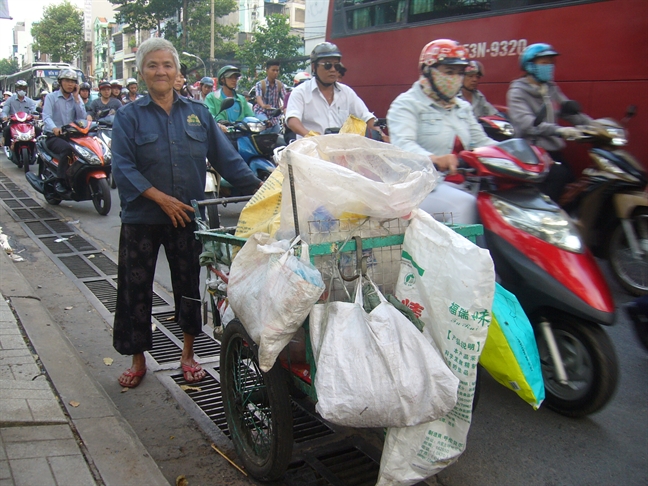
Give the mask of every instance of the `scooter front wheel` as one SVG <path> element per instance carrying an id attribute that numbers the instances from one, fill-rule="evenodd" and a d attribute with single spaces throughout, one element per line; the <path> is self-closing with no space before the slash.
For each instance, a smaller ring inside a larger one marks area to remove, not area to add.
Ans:
<path id="1" fill-rule="evenodd" d="M 98 213 L 103 216 L 107 215 L 111 208 L 111 196 L 109 184 L 105 178 L 96 179 L 92 178 L 90 181 L 90 186 L 93 204 Z"/>
<path id="2" fill-rule="evenodd" d="M 629 243 L 622 224 L 617 225 L 609 241 L 608 253 L 611 266 L 615 276 L 624 289 L 636 296 L 648 294 L 648 208 L 641 208 L 636 211 L 631 220 L 631 225 L 634 232 L 641 255 L 636 256 Z"/>
<path id="3" fill-rule="evenodd" d="M 23 147 L 21 150 L 21 158 L 23 166 L 24 172 L 27 173 L 29 172 L 29 168 L 31 159 L 29 151 L 27 147 Z"/>
<path id="4" fill-rule="evenodd" d="M 602 328 L 597 324 L 581 320 L 569 315 L 556 314 L 534 319 L 534 327 L 539 351 L 546 396 L 544 403 L 548 408 L 568 417 L 582 417 L 593 413 L 603 408 L 612 397 L 617 385 L 618 377 L 618 361 L 611 340 Z M 556 368 L 547 342 L 539 324 L 543 320 L 549 322 L 567 377 L 567 383 L 561 383 L 557 375 Z"/>

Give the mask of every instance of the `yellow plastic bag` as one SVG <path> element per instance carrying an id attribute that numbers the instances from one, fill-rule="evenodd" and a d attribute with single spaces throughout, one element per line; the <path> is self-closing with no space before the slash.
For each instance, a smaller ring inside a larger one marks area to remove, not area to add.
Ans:
<path id="1" fill-rule="evenodd" d="M 344 134 L 355 134 L 364 136 L 367 128 L 367 123 L 353 115 L 349 115 L 349 117 L 345 121 L 343 125 L 340 129 L 339 133 Z"/>
<path id="2" fill-rule="evenodd" d="M 533 330 L 529 321 L 515 296 L 497 284 L 492 313 L 493 318 L 490 325 L 487 338 L 479 362 L 499 383 L 512 390 L 528 403 L 537 409 L 545 398 L 545 393 L 538 350 Z"/>
<path id="3" fill-rule="evenodd" d="M 267 233 L 273 237 L 279 227 L 280 219 L 280 211 L 282 196 L 282 185 L 284 176 L 279 169 L 275 169 L 270 176 L 245 206 L 240 215 L 235 234 L 235 236 L 247 238 L 256 233 Z"/>

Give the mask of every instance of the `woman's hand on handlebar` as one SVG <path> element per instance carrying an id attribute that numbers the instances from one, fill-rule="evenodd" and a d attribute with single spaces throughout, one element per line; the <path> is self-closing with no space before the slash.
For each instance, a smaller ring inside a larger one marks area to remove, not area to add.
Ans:
<path id="1" fill-rule="evenodd" d="M 432 161 L 436 169 L 443 172 L 447 172 L 450 174 L 454 174 L 457 172 L 458 162 L 457 156 L 453 154 L 448 154 L 440 156 L 430 155 L 429 157 L 431 161 Z"/>

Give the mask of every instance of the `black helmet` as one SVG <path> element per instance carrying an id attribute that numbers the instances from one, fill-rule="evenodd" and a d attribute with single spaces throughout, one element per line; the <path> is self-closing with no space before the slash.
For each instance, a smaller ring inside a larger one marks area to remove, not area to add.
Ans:
<path id="1" fill-rule="evenodd" d="M 90 83 L 84 82 L 80 84 L 79 89 L 80 90 L 85 90 L 83 89 L 90 91 L 91 89 Z"/>
<path id="2" fill-rule="evenodd" d="M 316 63 L 320 59 L 330 57 L 334 57 L 341 58 L 342 55 L 338 48 L 335 44 L 328 42 L 324 42 L 316 45 L 313 49 L 310 56 L 311 63 Z"/>

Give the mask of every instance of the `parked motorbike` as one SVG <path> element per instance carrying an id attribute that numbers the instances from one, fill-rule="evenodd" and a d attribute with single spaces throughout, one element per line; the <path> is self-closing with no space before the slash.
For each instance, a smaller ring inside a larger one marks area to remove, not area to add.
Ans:
<path id="1" fill-rule="evenodd" d="M 594 165 L 585 169 L 575 183 L 568 185 L 559 202 L 575 221 L 586 244 L 596 256 L 609 259 L 613 273 L 623 287 L 636 296 L 648 294 L 648 194 L 647 190 L 648 178 L 645 167 L 630 154 L 621 149 L 628 143 L 623 125 L 610 118 L 597 119 L 595 126 L 579 126 L 581 134 L 577 141 L 592 144 L 589 153 Z M 628 120 L 635 112 L 631 108 L 624 119 Z M 571 110 L 579 111 L 573 101 Z"/>
<path id="2" fill-rule="evenodd" d="M 465 175 L 476 193 L 479 219 L 484 228 L 486 245 L 492 256 L 501 284 L 516 295 L 534 327 L 539 349 L 546 392 L 545 404 L 551 409 L 566 416 L 579 417 L 594 413 L 606 405 L 611 398 L 617 385 L 618 361 L 611 341 L 600 325 L 613 325 L 615 309 L 614 302 L 606 282 L 592 255 L 586 248 L 569 216 L 535 187 L 548 173 L 551 160 L 546 152 L 520 139 L 510 139 L 496 145 L 458 153 L 462 166 L 471 167 L 475 174 Z"/>
<path id="3" fill-rule="evenodd" d="M 85 120 L 80 120 L 61 127 L 62 136 L 69 141 L 73 149 L 73 157 L 66 174 L 66 181 L 70 189 L 65 195 L 56 191 L 55 186 L 57 180 L 58 156 L 50 151 L 46 144 L 46 135 L 38 138 L 36 147 L 37 153 L 38 173 L 28 172 L 25 176 L 32 187 L 43 195 L 49 204 L 58 205 L 63 200 L 71 200 L 75 201 L 92 200 L 94 207 L 100 215 L 107 215 L 111 207 L 111 198 L 110 189 L 107 178 L 111 172 L 110 160 L 106 155 L 109 150 L 104 143 L 89 135 L 91 124 Z"/>
<path id="4" fill-rule="evenodd" d="M 19 167 L 24 169 L 25 173 L 29 172 L 29 166 L 35 158 L 36 132 L 35 127 L 35 115 L 24 112 L 19 112 L 10 116 L 8 122 L 10 128 L 11 140 L 5 142 L 4 148 L 6 157 Z"/>

